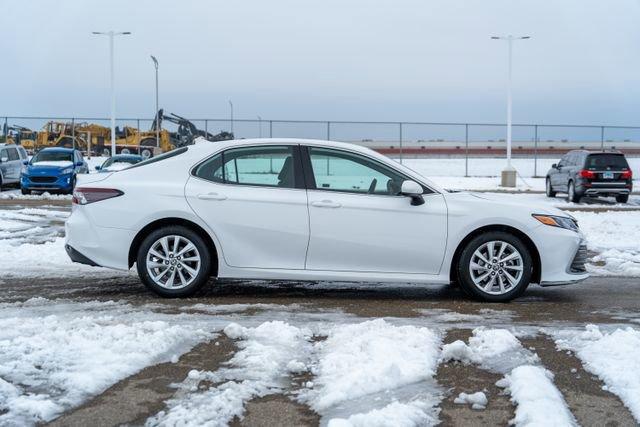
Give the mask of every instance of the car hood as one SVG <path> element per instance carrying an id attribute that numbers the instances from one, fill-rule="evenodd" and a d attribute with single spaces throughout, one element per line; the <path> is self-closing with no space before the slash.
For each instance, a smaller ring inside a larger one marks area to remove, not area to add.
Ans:
<path id="1" fill-rule="evenodd" d="M 73 162 L 40 162 L 33 164 L 29 164 L 27 167 L 27 173 L 44 174 L 55 174 L 59 173 L 63 170 L 73 166 Z"/>
<path id="2" fill-rule="evenodd" d="M 514 212 L 520 213 L 528 216 L 532 214 L 543 214 L 574 218 L 566 212 L 552 206 L 532 203 L 525 203 L 513 198 L 510 194 L 490 193 L 460 192 L 451 192 L 446 194 L 447 201 L 458 202 L 469 206 L 477 205 L 481 205 L 486 208 L 488 207 L 495 211 Z"/>

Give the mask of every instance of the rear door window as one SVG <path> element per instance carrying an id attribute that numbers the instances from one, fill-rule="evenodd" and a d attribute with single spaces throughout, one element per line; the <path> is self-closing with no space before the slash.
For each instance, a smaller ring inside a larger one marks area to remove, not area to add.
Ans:
<path id="1" fill-rule="evenodd" d="M 592 170 L 596 170 L 621 169 L 628 169 L 628 163 L 623 155 L 615 154 L 610 154 L 604 153 L 602 154 L 592 154 L 588 156 L 586 163 L 585 168 Z"/>
<path id="2" fill-rule="evenodd" d="M 19 160 L 20 158 L 18 152 L 16 148 L 10 147 L 12 148 L 8 148 L 8 156 L 10 161 Z"/>

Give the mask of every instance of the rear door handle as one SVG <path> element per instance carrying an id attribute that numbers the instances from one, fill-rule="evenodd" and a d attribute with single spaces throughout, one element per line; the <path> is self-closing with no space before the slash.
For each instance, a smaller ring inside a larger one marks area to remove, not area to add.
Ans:
<path id="1" fill-rule="evenodd" d="M 326 208 L 337 208 L 341 207 L 341 204 L 330 200 L 323 200 L 321 201 L 315 201 L 311 203 L 313 207 Z"/>
<path id="2" fill-rule="evenodd" d="M 214 200 L 219 201 L 226 200 L 227 196 L 221 194 L 215 193 L 207 193 L 205 194 L 199 194 L 198 193 L 197 198 L 203 200 Z"/>

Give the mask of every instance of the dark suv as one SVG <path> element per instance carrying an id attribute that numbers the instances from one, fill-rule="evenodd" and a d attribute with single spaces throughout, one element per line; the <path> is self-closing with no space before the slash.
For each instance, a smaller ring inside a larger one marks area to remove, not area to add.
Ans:
<path id="1" fill-rule="evenodd" d="M 623 154 L 618 152 L 600 152 L 581 150 L 573 150 L 563 156 L 558 164 L 553 164 L 546 177 L 546 195 L 554 198 L 557 192 L 567 193 L 569 201 L 578 203 L 583 196 L 615 196 L 618 203 L 626 203 L 632 190 L 632 172 Z"/>

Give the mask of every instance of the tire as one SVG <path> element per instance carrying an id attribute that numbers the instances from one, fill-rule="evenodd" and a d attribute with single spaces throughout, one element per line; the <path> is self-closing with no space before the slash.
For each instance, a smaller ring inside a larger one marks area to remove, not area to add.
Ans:
<path id="1" fill-rule="evenodd" d="M 136 261 L 138 274 L 144 285 L 153 292 L 163 297 L 173 298 L 191 296 L 203 287 L 209 278 L 211 267 L 211 253 L 204 240 L 196 233 L 190 229 L 182 226 L 166 226 L 152 232 L 144 239 L 139 248 Z M 187 247 L 190 242 L 194 248 L 183 254 L 193 260 L 185 261 L 175 256 Z M 173 246 L 176 238 L 180 238 L 177 252 L 173 251 Z M 164 238 L 168 251 L 164 249 L 162 241 Z M 199 257 L 199 261 L 194 261 L 195 257 Z M 152 275 L 156 275 L 156 281 Z"/>
<path id="2" fill-rule="evenodd" d="M 110 148 L 103 148 L 102 152 L 102 156 L 107 157 L 111 157 L 111 152 Z"/>
<path id="3" fill-rule="evenodd" d="M 466 245 L 462 251 L 457 264 L 456 271 L 461 288 L 470 296 L 478 300 L 489 302 L 507 302 L 521 295 L 529 284 L 532 273 L 532 260 L 531 255 L 525 244 L 518 238 L 510 233 L 498 231 L 489 231 L 474 238 Z M 503 246 L 502 258 L 508 259 L 500 269 L 500 262 L 494 262 Z M 488 259 L 489 251 L 492 245 L 494 258 Z M 482 262 L 482 257 L 478 257 L 478 251 L 489 263 Z M 481 268 L 472 268 L 472 261 Z"/>
<path id="4" fill-rule="evenodd" d="M 576 203 L 580 203 L 582 196 L 576 193 L 575 190 L 575 185 L 573 181 L 569 181 L 568 186 L 568 190 L 567 199 L 569 202 Z"/>
<path id="5" fill-rule="evenodd" d="M 3 182 L 1 176 L 0 178 L 0 192 L 4 191 L 3 190 Z"/>
<path id="6" fill-rule="evenodd" d="M 552 198 L 556 197 L 556 193 L 557 194 L 552 188 L 551 181 L 549 177 L 547 177 L 545 186 L 546 194 L 547 197 Z"/>
<path id="7" fill-rule="evenodd" d="M 21 188 L 21 194 L 24 195 L 29 195 L 31 194 L 31 190 L 25 188 Z"/>
<path id="8" fill-rule="evenodd" d="M 616 201 L 619 203 L 627 203 L 629 198 L 629 194 L 620 194 L 616 196 Z"/>

